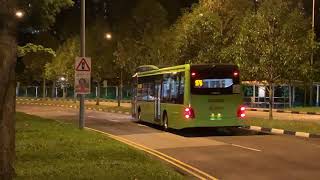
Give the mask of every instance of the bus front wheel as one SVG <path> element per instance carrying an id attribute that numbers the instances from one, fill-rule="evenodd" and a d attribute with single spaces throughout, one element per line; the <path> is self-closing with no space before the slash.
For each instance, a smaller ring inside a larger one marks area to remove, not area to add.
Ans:
<path id="1" fill-rule="evenodd" d="M 166 113 L 164 113 L 163 118 L 163 129 L 164 131 L 168 131 L 169 128 L 168 123 L 168 117 Z"/>

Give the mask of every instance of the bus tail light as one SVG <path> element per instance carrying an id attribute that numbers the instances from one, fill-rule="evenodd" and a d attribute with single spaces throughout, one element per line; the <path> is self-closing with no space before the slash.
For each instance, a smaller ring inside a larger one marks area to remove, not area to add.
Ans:
<path id="1" fill-rule="evenodd" d="M 184 112 L 184 116 L 186 119 L 195 118 L 194 110 L 190 107 L 186 107 L 188 108 L 185 108 Z"/>
<path id="2" fill-rule="evenodd" d="M 244 106 L 240 106 L 237 111 L 237 116 L 240 118 L 245 118 L 246 114 L 245 113 L 246 108 Z"/>

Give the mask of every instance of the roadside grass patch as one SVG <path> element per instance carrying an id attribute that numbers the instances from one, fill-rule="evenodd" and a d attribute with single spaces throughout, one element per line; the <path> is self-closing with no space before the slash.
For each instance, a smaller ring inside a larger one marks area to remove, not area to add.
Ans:
<path id="1" fill-rule="evenodd" d="M 103 103 L 102 103 L 99 105 L 95 105 L 95 103 L 91 102 L 85 102 L 86 107 L 91 108 L 102 109 L 106 110 L 110 110 L 126 112 L 130 112 L 130 107 L 121 106 L 119 107 L 115 104 L 117 103 L 109 103 L 115 105 L 103 105 Z M 78 108 L 80 104 L 79 101 L 68 101 L 56 100 L 58 101 L 50 100 L 51 101 L 45 100 L 32 101 L 28 100 L 18 100 L 18 102 L 28 102 L 42 104 L 52 104 L 57 105 L 74 106 L 78 106 Z"/>
<path id="2" fill-rule="evenodd" d="M 320 124 L 315 122 L 304 122 L 300 121 L 284 120 L 278 120 L 274 119 L 274 120 L 263 119 L 253 118 L 249 118 L 251 119 L 246 119 L 244 120 L 244 124 L 248 126 L 258 126 L 268 128 L 285 129 L 283 130 L 294 131 L 311 133 L 320 134 Z"/>
<path id="3" fill-rule="evenodd" d="M 84 130 L 79 130 L 73 124 L 69 124 L 46 119 L 17 112 L 16 117 L 17 121 L 16 126 L 17 131 L 16 136 L 16 151 L 17 159 L 15 165 L 17 175 L 16 179 L 183 179 L 183 176 L 164 163 L 155 159 L 139 150 L 134 149 L 127 145 L 121 143 L 98 133 Z"/>

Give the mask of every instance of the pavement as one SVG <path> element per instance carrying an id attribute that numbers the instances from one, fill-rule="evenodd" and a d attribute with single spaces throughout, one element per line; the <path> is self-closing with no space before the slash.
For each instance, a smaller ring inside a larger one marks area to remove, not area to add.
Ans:
<path id="1" fill-rule="evenodd" d="M 301 114 L 283 113 L 277 112 L 273 112 L 273 115 L 274 119 L 281 120 L 289 120 L 300 121 L 311 122 L 315 122 L 320 124 L 320 115 Z M 249 118 L 257 118 L 268 119 L 269 113 L 270 112 L 254 111 L 246 111 L 246 117 Z"/>
<path id="2" fill-rule="evenodd" d="M 219 179 L 260 179 L 319 179 L 320 175 L 320 139 L 308 139 L 282 135 L 273 135 L 238 129 L 222 129 L 218 130 L 213 128 L 191 129 L 179 131 L 165 132 L 161 131 L 157 126 L 135 123 L 128 115 L 86 110 L 86 126 L 118 136 L 158 151 L 191 165 Z M 78 116 L 78 110 L 69 108 L 48 106 L 30 105 L 17 105 L 17 111 L 18 111 L 47 118 L 51 118 L 76 123 Z"/>

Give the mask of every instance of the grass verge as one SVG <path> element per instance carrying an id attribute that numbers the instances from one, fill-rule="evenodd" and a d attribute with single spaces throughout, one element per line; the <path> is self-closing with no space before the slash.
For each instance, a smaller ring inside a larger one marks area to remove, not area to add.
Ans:
<path id="1" fill-rule="evenodd" d="M 313 112 L 320 113 L 320 107 L 296 107 L 287 109 L 285 109 L 289 111 L 293 111 L 308 112 Z"/>
<path id="2" fill-rule="evenodd" d="M 95 105 L 95 103 L 93 102 L 85 102 L 86 106 L 87 107 L 99 109 L 99 108 L 108 110 L 121 111 L 126 112 L 130 112 L 130 107 L 122 106 L 118 107 L 116 103 L 103 103 L 102 101 L 100 105 Z M 47 104 L 62 105 L 66 105 L 70 106 L 73 105 L 80 106 L 79 101 L 76 102 L 72 101 L 54 101 L 40 100 L 36 101 L 22 100 L 17 101 L 19 102 L 23 102 L 40 103 Z"/>
<path id="3" fill-rule="evenodd" d="M 16 167 L 17 179 L 183 179 L 183 176 L 162 162 L 154 159 L 150 156 L 117 141 L 97 133 L 88 131 L 80 131 L 73 125 L 46 119 L 21 113 L 17 113 L 16 117 L 17 121 L 16 126 L 17 131 L 16 138 L 16 148 L 17 158 L 15 166 Z"/>
<path id="4" fill-rule="evenodd" d="M 280 120 L 272 120 L 253 118 L 248 119 L 244 120 L 245 125 L 252 126 L 258 126 L 268 128 L 274 128 L 287 130 L 291 131 L 295 131 L 311 133 L 320 134 L 320 125 L 319 123 L 311 122 L 294 121 Z"/>

